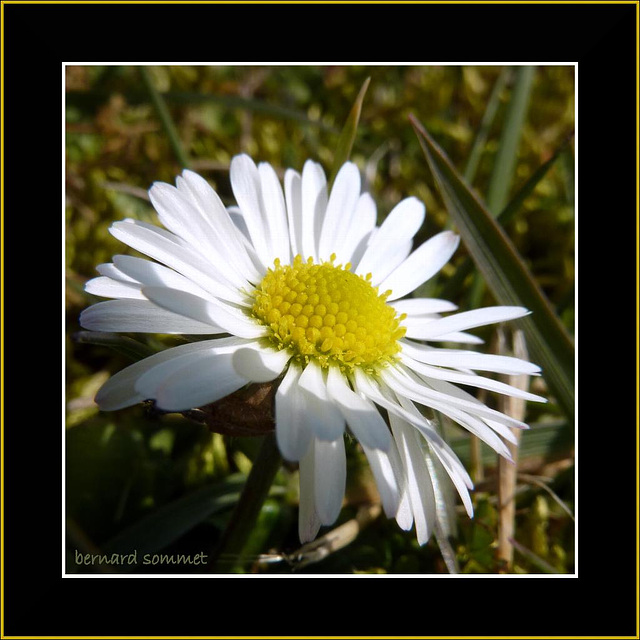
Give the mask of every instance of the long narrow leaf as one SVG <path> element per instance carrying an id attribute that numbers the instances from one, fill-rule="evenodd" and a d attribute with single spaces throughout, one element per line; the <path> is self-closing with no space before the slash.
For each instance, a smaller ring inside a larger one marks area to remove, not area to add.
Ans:
<path id="1" fill-rule="evenodd" d="M 95 331 L 79 331 L 72 336 L 77 343 L 104 346 L 113 349 L 128 358 L 134 361 L 140 360 L 152 355 L 157 352 L 153 348 L 130 337 L 112 333 Z"/>
<path id="2" fill-rule="evenodd" d="M 572 133 L 560 146 L 550 158 L 537 168 L 535 172 L 519 187 L 516 193 L 504 209 L 498 214 L 497 219 L 500 223 L 503 226 L 515 216 L 527 198 L 552 167 L 562 153 L 566 150 L 573 135 Z M 464 280 L 473 270 L 473 261 L 468 257 L 456 268 L 455 272 L 447 281 L 440 294 L 445 298 L 452 297 L 454 293 L 458 290 Z"/>
<path id="3" fill-rule="evenodd" d="M 363 84 L 352 107 L 346 122 L 341 132 L 334 157 L 332 173 L 330 179 L 330 183 L 332 183 L 340 167 L 349 159 L 351 151 L 356 134 L 361 112 L 363 102 L 371 78 L 367 78 Z"/>
<path id="4" fill-rule="evenodd" d="M 513 92 L 508 107 L 486 197 L 487 206 L 490 212 L 495 215 L 506 206 L 516 164 L 522 129 L 528 107 L 530 93 L 535 71 L 534 67 L 525 66 L 517 68 Z"/>
<path id="5" fill-rule="evenodd" d="M 511 68 L 505 66 L 500 73 L 494 85 L 489 98 L 481 121 L 479 126 L 470 152 L 467 161 L 464 172 L 464 177 L 469 184 L 472 184 L 481 158 L 484 150 L 490 129 L 494 121 L 500 102 L 501 95 L 511 76 Z"/>
<path id="6" fill-rule="evenodd" d="M 179 538 L 198 524 L 216 512 L 233 507 L 236 503 L 246 479 L 242 474 L 236 474 L 229 477 L 217 485 L 204 487 L 161 507 L 121 532 L 104 546 L 102 550 L 106 553 L 129 554 L 137 551 L 139 555 L 161 550 Z"/>
<path id="7" fill-rule="evenodd" d="M 300 111 L 262 100 L 258 99 L 239 96 L 189 91 L 167 91 L 157 93 L 167 105 L 187 105 L 212 104 L 231 110 L 239 110 L 267 115 L 279 120 L 289 120 L 297 122 L 304 126 L 312 127 L 332 133 L 339 133 L 339 129 L 318 119 L 312 119 L 304 111 Z M 111 95 L 110 91 L 95 88 L 87 91 L 68 90 L 65 95 L 66 104 L 82 110 L 95 110 L 108 101 Z M 137 105 L 147 102 L 149 98 L 148 90 L 131 89 L 121 92 L 128 105 Z"/>
<path id="8" fill-rule="evenodd" d="M 518 321 L 524 331 L 532 359 L 543 368 L 543 376 L 569 421 L 573 423 L 575 414 L 574 399 L 575 356 L 573 343 L 566 330 L 557 317 L 510 240 L 484 205 L 468 187 L 449 159 L 417 120 L 410 117 L 429 166 L 449 213 L 456 225 L 468 250 L 499 304 L 524 306 L 533 313 Z"/>
<path id="9" fill-rule="evenodd" d="M 144 84 L 154 107 L 164 129 L 175 156 L 178 161 L 183 168 L 188 168 L 190 165 L 190 161 L 181 141 L 163 97 L 156 89 L 147 68 L 142 65 L 139 69 Z"/>

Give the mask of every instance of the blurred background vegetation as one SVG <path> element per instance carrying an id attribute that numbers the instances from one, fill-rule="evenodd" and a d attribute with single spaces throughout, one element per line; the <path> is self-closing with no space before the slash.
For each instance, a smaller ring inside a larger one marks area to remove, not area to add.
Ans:
<path id="1" fill-rule="evenodd" d="M 331 172 L 339 136 L 362 86 L 369 79 L 351 155 L 377 203 L 380 222 L 399 200 L 412 195 L 426 202 L 427 220 L 416 239 L 418 243 L 451 224 L 408 116 L 413 114 L 434 137 L 470 185 L 496 215 L 515 198 L 517 205 L 501 222 L 570 334 L 574 330 L 574 227 L 573 186 L 574 68 L 570 66 L 545 66 L 532 69 L 464 66 L 174 66 L 170 67 L 74 66 L 66 67 L 66 492 L 68 572 L 130 571 L 186 574 L 208 569 L 202 566 L 78 566 L 76 554 L 120 552 L 209 555 L 220 539 L 255 457 L 260 438 L 228 437 L 179 415 L 155 415 L 143 406 L 101 414 L 92 399 L 105 379 L 132 362 L 132 355 L 176 343 L 163 336 L 134 335 L 133 352 L 78 340 L 80 310 L 98 300 L 83 291 L 84 281 L 96 275 L 95 267 L 128 250 L 107 232 L 111 222 L 127 217 L 157 222 L 145 192 L 154 180 L 172 182 L 185 165 L 205 176 L 226 202 L 233 202 L 227 173 L 231 157 L 242 151 L 281 170 L 290 167 L 300 170 L 306 158 L 314 158 Z M 297 549 L 297 471 L 281 467 L 242 556 L 222 557 L 216 571 L 336 573 L 565 573 L 574 571 L 573 428 L 553 400 L 546 406 L 528 406 L 526 419 L 533 427 L 522 436 L 516 490 L 513 559 L 506 561 L 498 551 L 500 520 L 497 498 L 497 457 L 458 428 L 446 427 L 446 436 L 476 481 L 476 517 L 470 521 L 457 505 L 447 537 L 418 548 L 413 532 L 404 532 L 382 516 L 370 521 L 351 544 L 319 561 L 296 567 L 288 559 Z M 451 299 L 463 310 L 495 302 L 472 270 L 459 278 L 466 254 L 463 244 L 449 266 L 421 293 Z M 337 527 L 379 500 L 365 461 L 353 443 L 349 443 L 348 495 Z M 479 334 L 490 348 L 497 343 L 493 328 Z M 544 379 L 533 380 L 533 391 L 546 394 Z"/>

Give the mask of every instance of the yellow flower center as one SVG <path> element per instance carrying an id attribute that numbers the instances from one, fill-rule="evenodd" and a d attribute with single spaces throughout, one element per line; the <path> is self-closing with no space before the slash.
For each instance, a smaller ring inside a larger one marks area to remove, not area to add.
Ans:
<path id="1" fill-rule="evenodd" d="M 407 330 L 399 324 L 407 315 L 396 316 L 396 310 L 385 302 L 391 291 L 379 295 L 378 289 L 370 284 L 371 274 L 364 278 L 352 273 L 349 264 L 334 266 L 334 255 L 330 262 L 314 264 L 312 257 L 305 262 L 297 255 L 292 265 L 282 266 L 277 258 L 254 292 L 253 316 L 262 324 L 269 328 L 269 340 L 279 348 L 286 348 L 302 366 L 312 359 L 324 367 L 337 363 L 343 370 L 359 366 L 374 372 L 394 359 L 400 348 L 398 341 Z"/>

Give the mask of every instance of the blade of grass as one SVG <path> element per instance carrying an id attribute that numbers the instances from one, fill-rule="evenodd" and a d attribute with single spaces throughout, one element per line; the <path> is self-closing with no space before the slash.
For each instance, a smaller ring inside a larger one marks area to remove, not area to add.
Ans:
<path id="1" fill-rule="evenodd" d="M 78 343 L 95 345 L 107 347 L 113 349 L 122 355 L 134 361 L 140 360 L 156 353 L 154 349 L 130 337 L 106 332 L 92 331 L 79 331 L 73 335 L 73 339 Z"/>
<path id="2" fill-rule="evenodd" d="M 166 547 L 211 515 L 222 510 L 232 508 L 239 498 L 245 479 L 244 474 L 234 474 L 213 486 L 205 486 L 161 507 L 129 527 L 105 544 L 101 550 L 105 553 L 129 554 L 136 551 L 139 555 L 158 551 Z"/>
<path id="3" fill-rule="evenodd" d="M 334 157 L 333 167 L 329 183 L 331 185 L 340 167 L 349 159 L 355 138 L 365 95 L 371 78 L 367 78 L 363 84 L 353 105 L 340 135 Z"/>
<path id="4" fill-rule="evenodd" d="M 470 152 L 467 161 L 464 172 L 464 177 L 468 184 L 472 184 L 476 174 L 478 166 L 484 150 L 490 129 L 494 121 L 500 102 L 501 95 L 512 74 L 512 69 L 509 67 L 505 67 L 501 71 L 493 87 L 484 113 L 478 129 Z"/>
<path id="5" fill-rule="evenodd" d="M 504 126 L 501 133 L 499 145 L 486 196 L 486 201 L 489 211 L 495 215 L 506 206 L 516 164 L 522 128 L 528 108 L 531 89 L 535 73 L 535 67 L 529 66 L 517 67 L 512 97 L 507 108 Z"/>
<path id="6" fill-rule="evenodd" d="M 155 87 L 148 69 L 144 66 L 140 66 L 139 70 L 143 82 L 169 141 L 170 145 L 177 160 L 183 168 L 189 168 L 190 162 L 182 144 L 168 109 L 164 100 Z"/>
<path id="7" fill-rule="evenodd" d="M 411 120 L 431 171 L 450 215 L 455 223 L 470 254 L 499 304 L 523 306 L 532 311 L 530 315 L 516 322 L 524 331 L 532 358 L 543 370 L 543 376 L 570 423 L 574 422 L 574 378 L 575 374 L 574 347 L 568 333 L 556 315 L 513 245 L 493 216 L 466 184 L 449 159 L 414 116 Z"/>
<path id="8" fill-rule="evenodd" d="M 508 104 L 505 118 L 485 200 L 489 212 L 495 215 L 506 206 L 512 183 L 514 172 L 517 161 L 518 151 L 523 125 L 528 107 L 530 92 L 536 68 L 529 66 L 516 67 L 514 87 Z M 480 306 L 485 290 L 485 283 L 481 275 L 475 274 L 469 295 L 469 302 L 472 307 Z"/>
<path id="9" fill-rule="evenodd" d="M 259 113 L 283 120 L 290 120 L 331 133 L 339 133 L 338 129 L 324 122 L 320 119 L 312 119 L 304 112 L 259 100 L 242 96 L 224 95 L 183 91 L 168 91 L 158 93 L 166 104 L 192 105 L 205 104 L 214 104 L 229 109 L 236 109 Z M 109 99 L 111 92 L 105 90 L 93 89 L 86 91 L 77 91 L 71 90 L 65 93 L 66 104 L 85 110 L 95 110 Z M 148 92 L 132 89 L 121 92 L 128 104 L 137 105 L 148 101 Z"/>
<path id="10" fill-rule="evenodd" d="M 496 218 L 502 226 L 509 222 L 518 212 L 525 201 L 560 157 L 564 157 L 564 153 L 573 137 L 573 133 L 567 137 L 550 158 L 537 168 L 535 172 L 521 185 L 511 200 Z M 473 270 L 473 261 L 468 257 L 462 261 L 453 274 L 447 281 L 443 287 L 440 295 L 445 298 L 454 298 L 459 291 L 464 280 Z"/>
<path id="11" fill-rule="evenodd" d="M 519 552 L 522 556 L 543 573 L 548 574 L 556 574 L 560 572 L 557 569 L 528 549 L 519 543 L 514 539 L 510 537 L 509 541 L 517 552 Z"/>

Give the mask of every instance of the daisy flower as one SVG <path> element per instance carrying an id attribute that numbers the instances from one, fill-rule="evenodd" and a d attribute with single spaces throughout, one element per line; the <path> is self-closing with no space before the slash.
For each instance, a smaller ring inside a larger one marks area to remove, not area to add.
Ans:
<path id="1" fill-rule="evenodd" d="M 508 459 L 509 453 L 503 439 L 514 441 L 511 428 L 527 425 L 485 405 L 459 386 L 484 389 L 535 401 L 545 400 L 476 372 L 536 375 L 539 367 L 515 358 L 436 346 L 440 343 L 474 344 L 482 342 L 467 330 L 522 317 L 529 312 L 522 307 L 496 306 L 453 314 L 457 307 L 444 299 L 406 297 L 439 272 L 458 248 L 459 236 L 443 230 L 413 251 L 413 238 L 425 219 L 425 206 L 413 196 L 399 202 L 378 228 L 375 202 L 362 190 L 359 169 L 349 161 L 342 166 L 330 191 L 321 165 L 307 160 L 301 173 L 288 169 L 282 186 L 273 167 L 240 154 L 231 160 L 230 182 L 238 206 L 227 208 L 210 185 L 196 173 L 185 170 L 174 185 L 155 183 L 148 194 L 164 228 L 131 219 L 115 222 L 109 232 L 126 245 L 151 259 L 116 254 L 111 263 L 97 266 L 100 276 L 86 282 L 87 292 L 110 299 L 93 305 L 80 314 L 82 327 L 95 331 L 182 334 L 201 338 L 142 359 L 111 377 L 95 396 L 102 410 L 117 410 L 151 399 L 161 411 L 180 412 L 212 403 L 249 384 L 278 381 L 274 407 L 277 443 L 284 459 L 299 463 L 300 487 L 299 534 L 302 542 L 313 540 L 322 525 L 333 524 L 341 511 L 346 481 L 345 436 L 347 432 L 359 442 L 372 469 L 386 516 L 396 519 L 402 529 L 414 528 L 420 545 L 428 541 L 436 523 L 436 501 L 429 468 L 435 460 L 447 471 L 470 517 L 472 480 L 435 425 L 419 407 L 428 407 L 462 426 Z"/>

